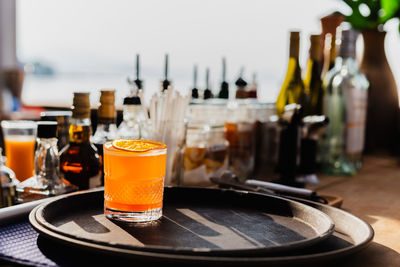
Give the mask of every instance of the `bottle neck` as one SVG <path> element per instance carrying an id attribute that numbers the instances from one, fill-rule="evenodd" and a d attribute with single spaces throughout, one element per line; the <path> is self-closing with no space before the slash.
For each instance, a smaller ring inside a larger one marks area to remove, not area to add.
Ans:
<path id="1" fill-rule="evenodd" d="M 299 55 L 299 39 L 298 39 L 295 38 L 290 40 L 290 46 L 289 57 L 292 58 L 296 58 L 298 61 Z"/>
<path id="2" fill-rule="evenodd" d="M 36 177 L 43 178 L 52 181 L 58 180 L 60 176 L 59 169 L 60 165 L 57 146 L 57 138 L 37 138 L 37 146 L 35 154 L 35 173 Z"/>
<path id="3" fill-rule="evenodd" d="M 69 135 L 70 143 L 90 143 L 90 138 L 92 130 L 91 129 L 91 122 L 90 118 L 76 118 L 72 117 L 71 120 L 69 130 Z"/>

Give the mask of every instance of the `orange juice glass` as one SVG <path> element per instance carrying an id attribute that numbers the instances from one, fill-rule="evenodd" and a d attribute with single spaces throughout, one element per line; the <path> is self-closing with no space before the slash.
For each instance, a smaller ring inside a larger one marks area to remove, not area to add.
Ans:
<path id="1" fill-rule="evenodd" d="M 115 145 L 116 140 L 104 144 L 104 195 L 105 199 L 104 208 L 105 215 L 109 218 L 122 221 L 135 222 L 143 222 L 157 220 L 162 216 L 162 207 L 164 183 L 166 164 L 166 145 L 162 143 L 148 140 L 132 140 L 126 140 L 127 143 L 135 144 L 136 148 L 126 146 L 125 149 Z M 147 147 L 144 150 L 143 145 Z"/>
<path id="2" fill-rule="evenodd" d="M 12 169 L 15 173 L 17 179 L 21 182 L 33 176 L 34 170 L 34 157 L 36 138 L 36 132 L 37 126 L 35 122 L 31 121 L 19 121 L 2 121 L 1 124 L 3 132 L 4 137 L 5 149 L 7 160 L 7 166 Z"/>

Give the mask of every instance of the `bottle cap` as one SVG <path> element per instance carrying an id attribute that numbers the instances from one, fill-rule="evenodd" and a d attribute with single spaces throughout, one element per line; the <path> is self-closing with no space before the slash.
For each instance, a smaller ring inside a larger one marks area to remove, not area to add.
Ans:
<path id="1" fill-rule="evenodd" d="M 116 113 L 115 106 L 115 90 L 101 90 L 100 103 L 100 105 L 98 109 L 98 118 L 106 118 L 111 119 L 115 118 L 115 111 Z"/>
<path id="2" fill-rule="evenodd" d="M 57 136 L 57 122 L 53 121 L 40 121 L 36 123 L 38 127 L 37 130 L 37 137 L 40 138 L 56 138 Z"/>
<path id="3" fill-rule="evenodd" d="M 125 105 L 141 105 L 141 102 L 140 97 L 136 96 L 127 96 L 129 97 L 125 97 L 123 103 Z"/>
<path id="4" fill-rule="evenodd" d="M 89 93 L 75 92 L 74 94 L 72 110 L 72 117 L 75 118 L 82 118 L 80 119 L 86 118 L 90 118 L 90 106 Z"/>
<path id="5" fill-rule="evenodd" d="M 245 87 L 247 86 L 247 82 L 240 77 L 239 77 L 235 83 L 236 86 L 241 87 Z"/>

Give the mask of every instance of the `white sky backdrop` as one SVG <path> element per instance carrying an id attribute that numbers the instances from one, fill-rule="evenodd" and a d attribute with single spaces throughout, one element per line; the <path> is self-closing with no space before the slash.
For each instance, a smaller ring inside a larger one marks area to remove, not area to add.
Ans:
<path id="1" fill-rule="evenodd" d="M 287 67 L 288 30 L 293 29 L 301 29 L 301 62 L 304 67 L 308 56 L 309 34 L 320 32 L 320 17 L 336 10 L 346 10 L 341 0 L 285 0 L 279 1 L 263 0 L 94 0 L 18 0 L 17 6 L 18 50 L 19 59 L 24 62 L 39 60 L 49 64 L 60 74 L 52 79 L 39 79 L 28 77 L 25 84 L 23 100 L 29 104 L 42 104 L 50 99 L 54 105 L 70 105 L 72 101 L 72 91 L 92 90 L 92 102 L 98 99 L 97 90 L 101 88 L 116 88 L 119 100 L 127 93 L 126 76 L 133 73 L 135 53 L 141 53 L 142 77 L 145 81 L 146 97 L 159 88 L 163 73 L 164 53 L 170 53 L 170 76 L 177 90 L 188 91 L 192 85 L 192 72 L 194 63 L 199 66 L 199 87 L 203 88 L 204 84 L 205 68 L 210 66 L 212 87 L 214 91 L 218 91 L 221 77 L 221 59 L 224 55 L 227 59 L 228 77 L 231 89 L 241 66 L 245 66 L 245 79 L 250 80 L 253 72 L 257 72 L 261 99 L 274 101 L 279 90 Z M 388 56 L 397 80 L 400 81 L 400 62 L 394 59 L 400 58 L 400 40 L 396 21 L 388 25 L 389 32 L 386 45 Z"/>

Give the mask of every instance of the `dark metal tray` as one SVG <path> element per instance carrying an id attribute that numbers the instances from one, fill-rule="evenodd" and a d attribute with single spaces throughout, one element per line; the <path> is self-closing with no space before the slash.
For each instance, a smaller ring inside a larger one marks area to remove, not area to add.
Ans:
<path id="1" fill-rule="evenodd" d="M 163 217 L 156 222 L 141 224 L 132 224 L 120 223 L 109 220 L 103 215 L 103 191 L 67 195 L 39 206 L 30 214 L 30 222 L 39 232 L 51 237 L 80 246 L 86 246 L 119 254 L 135 254 L 146 252 L 153 252 L 167 254 L 201 256 L 249 256 L 264 255 L 303 248 L 314 244 L 327 238 L 333 233 L 334 225 L 331 219 L 326 214 L 308 206 L 297 202 L 277 197 L 232 190 L 189 188 L 165 188 Z"/>

